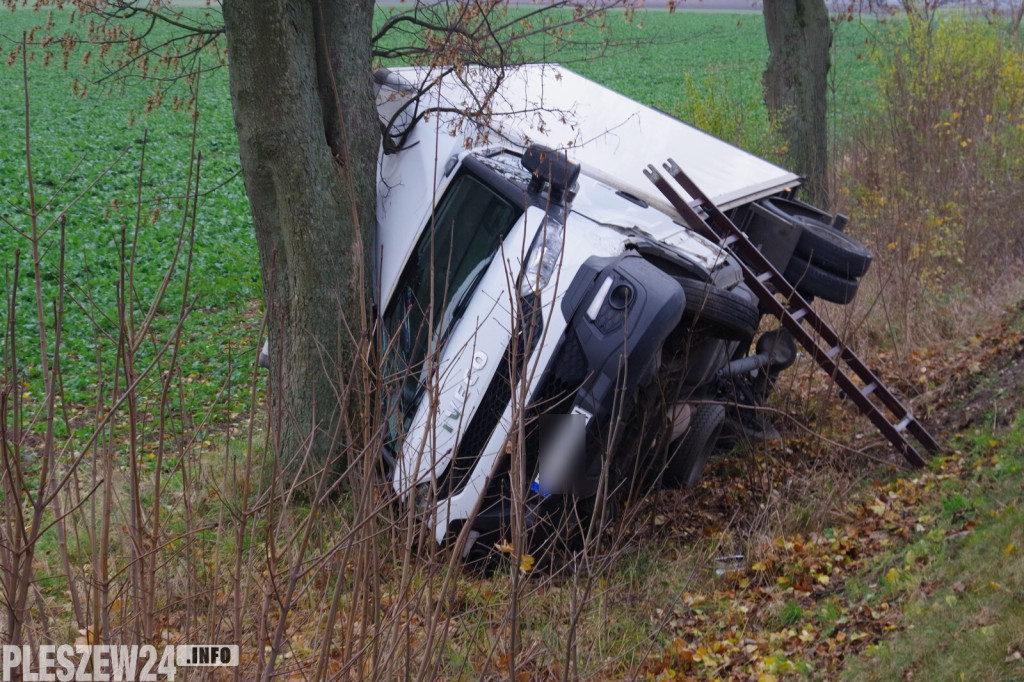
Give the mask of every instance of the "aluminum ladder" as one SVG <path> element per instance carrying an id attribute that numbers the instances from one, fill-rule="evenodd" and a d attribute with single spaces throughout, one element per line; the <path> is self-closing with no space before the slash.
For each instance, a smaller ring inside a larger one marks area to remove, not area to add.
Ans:
<path id="1" fill-rule="evenodd" d="M 747 237 L 697 186 L 671 158 L 662 167 L 695 201 L 689 204 L 652 165 L 643 172 L 673 206 L 693 230 L 737 255 L 747 285 L 757 297 L 763 310 L 779 319 L 781 323 L 900 453 L 914 466 L 922 466 L 926 462 L 916 446 L 906 437 L 909 433 L 928 453 L 936 453 L 941 449 L 937 442 L 914 416 L 840 338 L 836 331 L 815 312 L 810 305 Z"/>

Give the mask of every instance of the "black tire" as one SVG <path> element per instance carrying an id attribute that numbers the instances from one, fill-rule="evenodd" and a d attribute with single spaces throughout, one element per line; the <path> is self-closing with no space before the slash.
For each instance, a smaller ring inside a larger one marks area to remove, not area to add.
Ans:
<path id="1" fill-rule="evenodd" d="M 830 214 L 802 201 L 776 197 L 760 202 L 765 209 L 788 222 L 802 228 L 795 252 L 805 260 L 826 271 L 851 279 L 855 279 L 866 274 L 873 256 L 861 242 L 843 233 L 841 228 L 847 223 L 844 216 L 838 227 Z"/>
<path id="2" fill-rule="evenodd" d="M 684 290 L 686 298 L 683 318 L 686 323 L 700 328 L 713 337 L 729 340 L 750 341 L 756 333 L 760 320 L 760 312 L 755 304 L 736 293 L 717 287 L 710 283 L 684 278 L 677 280 Z"/>
<path id="3" fill-rule="evenodd" d="M 722 405 L 711 404 L 696 405 L 688 430 L 678 439 L 669 446 L 669 457 L 666 463 L 665 482 L 670 486 L 691 488 L 697 483 L 714 449 L 725 422 L 726 410 Z"/>
<path id="4" fill-rule="evenodd" d="M 809 220 L 798 222 L 802 227 L 802 231 L 793 253 L 824 271 L 852 280 L 862 276 L 868 271 L 872 261 L 872 254 L 861 242 L 831 227 Z"/>
<path id="5" fill-rule="evenodd" d="M 843 304 L 851 302 L 856 295 L 859 285 L 856 280 L 850 280 L 822 269 L 809 263 L 799 256 L 794 255 L 784 273 L 784 277 L 794 286 L 799 293 L 805 296 L 816 296 L 828 301 Z"/>

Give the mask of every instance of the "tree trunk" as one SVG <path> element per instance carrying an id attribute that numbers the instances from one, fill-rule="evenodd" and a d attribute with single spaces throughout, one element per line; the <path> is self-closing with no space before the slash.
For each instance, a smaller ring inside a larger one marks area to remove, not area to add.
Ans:
<path id="1" fill-rule="evenodd" d="M 827 75 L 830 65 L 830 51 L 832 36 L 825 0 L 765 0 L 763 12 L 770 55 L 763 77 L 766 104 L 773 119 L 779 124 L 788 144 L 788 156 L 796 171 L 808 178 L 807 186 L 814 200 L 827 204 Z"/>
<path id="2" fill-rule="evenodd" d="M 379 135 L 371 85 L 372 0 L 277 0 L 265 3 L 225 0 L 223 10 L 229 54 L 230 87 L 243 175 L 254 221 L 266 301 L 270 347 L 270 427 L 279 461 L 288 475 L 310 475 L 323 466 L 339 467 L 347 384 L 359 385 L 353 373 L 355 350 L 366 326 L 369 272 L 365 251 L 372 248 L 375 219 L 375 173 Z"/>

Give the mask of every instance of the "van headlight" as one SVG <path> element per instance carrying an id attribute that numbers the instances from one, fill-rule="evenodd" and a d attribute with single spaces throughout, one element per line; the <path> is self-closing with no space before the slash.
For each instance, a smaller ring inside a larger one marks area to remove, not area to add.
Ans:
<path id="1" fill-rule="evenodd" d="M 432 494 L 430 482 L 424 482 L 416 485 L 412 493 L 412 507 L 418 513 L 424 513 L 427 509 L 429 504 L 434 496 Z"/>
<path id="2" fill-rule="evenodd" d="M 548 215 L 536 236 L 530 248 L 522 275 L 520 293 L 524 297 L 538 293 L 546 287 L 560 260 L 565 238 L 564 225 Z"/>

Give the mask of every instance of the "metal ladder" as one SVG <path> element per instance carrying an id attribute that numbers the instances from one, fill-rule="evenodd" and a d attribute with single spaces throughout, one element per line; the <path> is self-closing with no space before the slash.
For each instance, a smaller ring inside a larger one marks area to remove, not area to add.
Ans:
<path id="1" fill-rule="evenodd" d="M 933 454 L 940 450 L 939 444 L 912 414 L 842 340 L 736 225 L 722 213 L 672 159 L 662 165 L 668 173 L 695 201 L 691 206 L 651 165 L 643 172 L 669 201 L 692 229 L 721 246 L 732 250 L 738 257 L 747 286 L 755 293 L 763 310 L 778 318 L 782 324 L 901 454 L 913 465 L 922 466 L 926 461 L 905 434 L 911 434 L 925 450 Z M 769 287 L 773 287 L 783 300 L 778 298 Z M 861 387 L 854 380 L 854 376 L 861 381 Z"/>

